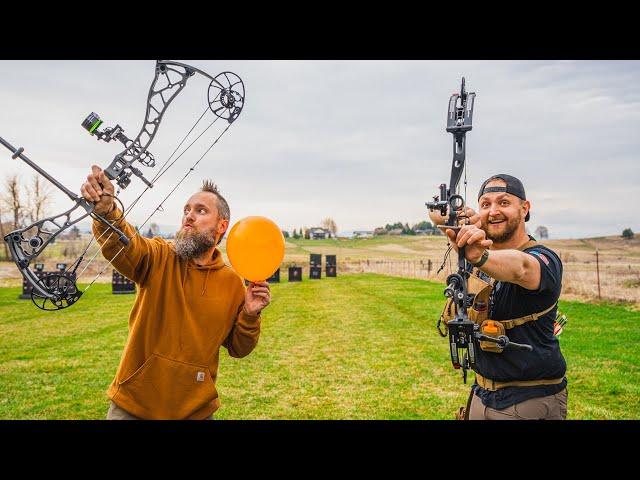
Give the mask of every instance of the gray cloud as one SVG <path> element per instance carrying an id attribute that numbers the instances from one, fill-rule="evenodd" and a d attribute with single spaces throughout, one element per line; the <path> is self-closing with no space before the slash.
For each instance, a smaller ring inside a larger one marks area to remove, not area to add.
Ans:
<path id="1" fill-rule="evenodd" d="M 475 207 L 478 187 L 487 176 L 502 171 L 522 178 L 532 205 L 531 229 L 545 224 L 554 238 L 619 234 L 626 226 L 640 232 L 640 223 L 622 203 L 638 196 L 640 175 L 637 126 L 640 115 L 639 61 L 524 61 L 184 61 L 211 73 L 230 70 L 242 76 L 247 90 L 246 107 L 238 121 L 152 221 L 178 226 L 181 204 L 206 176 L 217 181 L 231 204 L 233 221 L 248 215 L 268 215 L 285 229 L 311 226 L 330 215 L 342 230 L 367 229 L 397 221 L 415 223 L 427 218 L 424 203 L 437 193 L 437 184 L 448 181 L 452 154 L 452 136 L 444 131 L 448 96 L 459 88 L 460 75 L 466 75 L 468 88 L 477 92 L 473 131 L 468 136 L 468 202 Z M 92 163 L 105 166 L 119 150 L 117 145 L 97 142 L 80 129 L 80 122 L 91 110 L 99 113 L 107 125 L 118 123 L 132 136 L 141 126 L 154 61 L 0 61 L 0 135 L 15 145 L 25 147 L 29 156 L 74 190 L 78 190 Z M 207 83 L 194 79 L 168 111 L 151 150 L 161 162 L 205 107 Z M 131 216 L 132 223 L 141 222 L 207 146 L 203 142 L 176 163 Z M 24 181 L 32 174 L 28 167 L 4 155 L 4 172 L 19 172 Z M 141 184 L 132 184 L 121 196 L 126 205 L 142 190 Z M 69 201 L 58 195 L 52 212 L 63 210 Z"/>

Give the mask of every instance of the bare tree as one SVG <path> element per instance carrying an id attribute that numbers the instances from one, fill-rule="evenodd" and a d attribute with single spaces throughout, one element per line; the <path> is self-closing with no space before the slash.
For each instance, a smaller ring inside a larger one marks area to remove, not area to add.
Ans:
<path id="1" fill-rule="evenodd" d="M 322 227 L 328 230 L 332 233 L 333 237 L 337 237 L 337 226 L 335 222 L 332 218 L 325 218 L 321 223 Z"/>
<path id="2" fill-rule="evenodd" d="M 24 208 L 21 202 L 21 191 L 19 183 L 19 178 L 17 174 L 13 174 L 5 179 L 4 186 L 4 191 L 0 197 L 0 200 L 5 208 L 13 215 L 13 230 L 20 228 L 23 218 Z"/>
<path id="3" fill-rule="evenodd" d="M 29 208 L 29 218 L 31 223 L 43 218 L 46 214 L 47 208 L 51 202 L 52 194 L 51 184 L 45 179 L 38 174 L 34 174 L 31 183 L 27 189 L 27 197 Z"/>
<path id="4" fill-rule="evenodd" d="M 154 222 L 153 221 L 150 225 L 150 231 L 152 235 L 152 237 L 159 236 L 160 236 L 160 228 L 158 224 Z"/>
<path id="5" fill-rule="evenodd" d="M 147 230 L 143 235 L 144 237 L 149 238 L 153 238 L 157 236 L 160 236 L 160 229 L 158 224 L 154 222 L 152 222 Z"/>
<path id="6" fill-rule="evenodd" d="M 7 242 L 3 241 L 4 238 L 6 234 L 5 232 L 3 216 L 3 206 L 1 201 L 0 203 L 0 234 L 2 243 L 4 247 L 4 251 L 5 253 L 4 258 L 5 260 L 9 260 L 10 255 Z"/>
<path id="7" fill-rule="evenodd" d="M 534 234 L 536 238 L 541 239 L 545 239 L 549 238 L 548 230 L 547 227 L 543 226 L 538 226 L 536 229 Z"/>

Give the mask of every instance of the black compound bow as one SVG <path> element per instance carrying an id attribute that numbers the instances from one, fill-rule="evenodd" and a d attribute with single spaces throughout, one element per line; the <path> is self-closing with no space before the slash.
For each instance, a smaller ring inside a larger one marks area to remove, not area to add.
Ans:
<path id="1" fill-rule="evenodd" d="M 446 131 L 453 134 L 453 160 L 449 188 L 445 183 L 439 186 L 440 194 L 433 201 L 425 203 L 428 209 L 437 215 L 429 215 L 443 231 L 450 229 L 457 233 L 467 221 L 465 199 L 460 193 L 459 183 L 465 166 L 466 146 L 466 133 L 472 129 L 472 124 L 475 92 L 466 93 L 464 76 L 461 83 L 460 93 L 454 93 L 450 98 L 448 110 Z M 511 342 L 507 336 L 491 337 L 480 333 L 479 326 L 468 318 L 468 308 L 473 304 L 474 296 L 468 292 L 468 280 L 472 269 L 465 257 L 465 246 L 458 249 L 458 268 L 456 272 L 449 275 L 446 280 L 447 285 L 443 294 L 454 302 L 455 317 L 447 323 L 451 360 L 454 368 L 463 370 L 463 379 L 466 384 L 467 369 L 475 369 L 480 340 L 496 343 L 502 348 L 513 347 L 531 350 L 532 347 Z M 450 245 L 445 256 L 445 261 L 451 250 Z"/>
<path id="2" fill-rule="evenodd" d="M 120 141 L 125 147 L 104 170 L 108 178 L 115 181 L 119 187 L 115 197 L 122 209 L 122 217 L 126 216 L 140 199 L 177 160 L 219 119 L 226 120 L 227 125 L 184 176 L 165 197 L 138 229 L 142 228 L 156 212 L 162 210 L 162 205 L 213 147 L 241 113 L 245 99 L 244 85 L 240 77 L 231 72 L 223 72 L 214 77 L 199 69 L 179 62 L 160 60 L 156 62 L 155 75 L 148 94 L 145 120 L 141 129 L 134 140 L 129 139 L 120 125 L 100 131 L 101 119 L 93 112 L 82 122 L 82 126 L 98 139 L 107 142 L 114 140 Z M 12 159 L 20 158 L 68 196 L 76 204 L 65 212 L 39 220 L 28 226 L 8 233 L 3 239 L 8 243 L 13 259 L 25 279 L 32 287 L 32 300 L 40 308 L 46 310 L 57 310 L 72 306 L 106 269 L 101 270 L 84 291 L 80 291 L 76 283 L 77 271 L 94 238 L 89 243 L 79 256 L 65 272 L 51 273 L 40 279 L 29 267 L 30 263 L 41 254 L 52 241 L 66 230 L 88 217 L 103 223 L 108 227 L 103 234 L 117 234 L 123 246 L 109 262 L 110 265 L 131 240 L 114 225 L 119 218 L 112 223 L 94 212 L 94 204 L 75 194 L 23 154 L 24 148 L 16 148 L 0 137 L 0 143 L 12 152 Z M 189 78 L 196 74 L 203 75 L 209 82 L 207 105 L 201 115 L 152 179 L 148 180 L 135 165 L 137 161 L 145 167 L 155 167 L 155 158 L 148 148 L 155 137 L 164 114 L 171 103 L 185 87 Z M 140 178 L 147 186 L 126 210 L 116 195 L 130 184 L 132 175 Z M 214 112 L 214 120 L 177 157 L 173 157 L 208 111 Z M 77 210 L 83 212 L 80 216 L 72 219 L 72 213 Z"/>

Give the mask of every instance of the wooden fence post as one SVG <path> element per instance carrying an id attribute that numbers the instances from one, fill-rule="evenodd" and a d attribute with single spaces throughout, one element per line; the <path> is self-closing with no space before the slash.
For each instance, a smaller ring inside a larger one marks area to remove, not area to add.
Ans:
<path id="1" fill-rule="evenodd" d="M 598 299 L 601 299 L 600 276 L 599 278 L 599 253 L 597 247 L 596 249 L 596 261 L 597 277 L 598 295 Z"/>

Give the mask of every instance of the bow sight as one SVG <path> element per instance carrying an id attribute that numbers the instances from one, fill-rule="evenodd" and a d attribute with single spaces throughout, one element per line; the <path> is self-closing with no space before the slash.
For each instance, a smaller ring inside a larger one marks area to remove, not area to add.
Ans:
<path id="1" fill-rule="evenodd" d="M 465 200 L 459 192 L 459 182 L 465 166 L 466 146 L 466 133 L 471 131 L 475 96 L 475 92 L 466 93 L 465 80 L 463 76 L 461 83 L 460 93 L 455 93 L 450 97 L 448 110 L 446 131 L 453 134 L 453 160 L 449 188 L 445 183 L 439 186 L 440 194 L 425 204 L 429 209 L 431 218 L 441 230 L 451 229 L 457 233 L 467 220 L 465 209 Z M 465 257 L 465 246 L 458 249 L 458 270 L 447 277 L 444 295 L 454 303 L 455 317 L 446 323 L 449 334 L 450 353 L 453 366 L 463 371 L 463 380 L 466 384 L 467 369 L 475 369 L 479 342 L 484 341 L 495 343 L 501 348 L 511 347 L 532 350 L 531 346 L 518 344 L 510 341 L 506 335 L 496 337 L 488 336 L 479 331 L 480 326 L 468 318 L 467 310 L 473 303 L 475 295 L 468 292 L 468 281 L 472 267 Z M 445 256 L 450 252 L 450 247 Z"/>
<path id="2" fill-rule="evenodd" d="M 153 156 L 150 152 L 143 149 L 138 140 L 134 141 L 128 138 L 124 133 L 123 128 L 118 125 L 112 128 L 106 128 L 102 131 L 97 129 L 104 123 L 94 111 L 80 124 L 92 135 L 97 137 L 95 139 L 104 141 L 108 143 L 112 140 L 118 140 L 126 147 L 126 151 L 134 155 L 140 163 L 148 167 L 155 167 L 155 160 Z M 140 170 L 130 165 L 129 169 L 131 173 L 123 172 L 120 173 L 114 172 L 112 167 L 105 168 L 105 174 L 112 180 L 117 179 L 120 186 L 124 189 L 130 182 L 130 177 L 132 173 L 141 179 L 150 189 L 154 185 L 146 179 Z"/>

